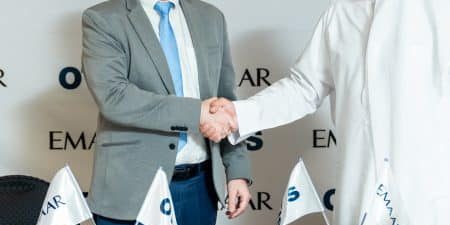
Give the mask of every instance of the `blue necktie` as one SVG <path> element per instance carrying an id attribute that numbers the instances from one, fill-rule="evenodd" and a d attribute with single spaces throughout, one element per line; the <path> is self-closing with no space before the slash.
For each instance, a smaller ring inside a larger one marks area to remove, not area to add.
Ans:
<path id="1" fill-rule="evenodd" d="M 171 25 L 169 19 L 169 12 L 175 5 L 171 2 L 159 2 L 155 4 L 154 8 L 160 16 L 159 33 L 160 39 L 160 43 L 165 55 L 171 74 L 175 90 L 176 95 L 180 97 L 184 97 L 183 87 L 183 83 L 182 74 L 179 56 L 176 39 Z M 178 144 L 178 150 L 181 150 L 187 143 L 187 133 L 180 133 Z"/>

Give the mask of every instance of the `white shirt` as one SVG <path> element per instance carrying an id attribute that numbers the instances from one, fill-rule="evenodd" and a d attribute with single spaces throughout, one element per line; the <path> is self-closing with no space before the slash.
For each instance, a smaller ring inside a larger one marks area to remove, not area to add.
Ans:
<path id="1" fill-rule="evenodd" d="M 335 201 L 334 225 L 360 225 L 363 214 L 375 195 L 376 183 L 385 168 L 384 158 L 388 158 L 395 183 L 395 191 L 401 195 L 402 203 L 390 203 L 396 214 L 402 211 L 409 218 L 399 218 L 395 224 L 424 225 L 450 225 L 450 175 L 450 140 L 448 133 L 450 122 L 450 29 L 448 25 L 450 4 L 449 0 L 380 0 L 374 1 L 342 0 L 334 3 L 321 19 L 308 46 L 292 68 L 290 75 L 247 100 L 235 102 L 239 126 L 239 133 L 229 137 L 231 141 L 257 131 L 271 128 L 292 122 L 316 111 L 326 96 L 330 97 L 333 121 L 336 127 L 339 152 L 336 174 L 338 178 Z"/>
<path id="2" fill-rule="evenodd" d="M 195 51 L 188 26 L 183 12 L 178 0 L 168 0 L 176 5 L 170 10 L 169 17 L 170 22 L 176 38 L 182 72 L 184 97 L 187 97 L 200 99 L 200 94 L 198 76 L 198 68 Z M 176 165 L 187 164 L 193 164 L 202 162 L 208 159 L 206 143 L 203 136 L 199 134 L 193 134 L 189 133 L 187 143 L 183 149 L 179 150 L 176 160 Z M 154 8 L 155 4 L 159 2 L 158 0 L 141 0 L 141 3 L 149 19 L 158 39 L 159 39 L 159 30 L 160 16 Z"/>

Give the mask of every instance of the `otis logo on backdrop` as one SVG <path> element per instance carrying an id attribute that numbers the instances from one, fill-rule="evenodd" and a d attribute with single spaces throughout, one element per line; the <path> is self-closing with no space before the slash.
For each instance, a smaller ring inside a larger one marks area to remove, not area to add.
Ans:
<path id="1" fill-rule="evenodd" d="M 258 132 L 253 136 L 249 137 L 245 142 L 246 142 L 247 148 L 250 151 L 258 151 L 262 149 L 263 147 L 263 145 L 262 132 Z"/>
<path id="2" fill-rule="evenodd" d="M 4 78 L 5 74 L 4 69 L 3 71 L 0 67 L 0 87 L 7 87 L 6 83 L 3 81 L 2 82 L 2 78 Z"/>
<path id="3" fill-rule="evenodd" d="M 241 87 L 243 84 L 248 82 L 252 87 L 260 87 L 264 85 L 266 86 L 270 86 L 272 84 L 266 79 L 270 76 L 270 72 L 269 69 L 263 68 L 256 68 L 256 70 L 254 70 L 246 69 L 239 82 L 238 87 Z"/>
<path id="4" fill-rule="evenodd" d="M 332 199 L 335 194 L 336 190 L 337 189 L 332 189 L 328 190 L 328 191 L 324 193 L 323 199 L 323 203 L 326 209 L 330 210 L 331 211 L 335 210 L 334 209 L 334 205 L 332 203 Z"/>
<path id="5" fill-rule="evenodd" d="M 62 87 L 66 89 L 71 90 L 75 89 L 79 87 L 82 81 L 82 74 L 80 70 L 74 67 L 67 67 L 63 69 L 62 69 L 59 75 L 59 82 Z"/>
<path id="6" fill-rule="evenodd" d="M 66 132 L 68 131 L 49 131 L 49 150 L 57 150 L 61 151 L 68 150 L 90 150 L 94 147 L 96 136 L 95 132 L 92 136 L 87 136 L 85 131 L 77 134 Z"/>

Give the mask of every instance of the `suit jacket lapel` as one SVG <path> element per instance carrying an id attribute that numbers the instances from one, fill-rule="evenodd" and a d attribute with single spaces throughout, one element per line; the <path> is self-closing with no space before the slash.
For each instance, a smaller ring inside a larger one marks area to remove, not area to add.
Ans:
<path id="1" fill-rule="evenodd" d="M 169 94 L 175 94 L 175 91 L 170 71 L 163 51 L 159 43 L 159 41 L 145 12 L 139 2 L 136 2 L 139 0 L 127 0 L 127 7 L 131 10 L 128 16 L 129 19 L 144 46 L 158 71 L 161 78 Z"/>
<path id="2" fill-rule="evenodd" d="M 196 55 L 198 67 L 198 76 L 199 84 L 201 99 L 207 99 L 213 97 L 210 83 L 209 79 L 208 68 L 208 59 L 204 48 L 202 47 L 201 42 L 203 34 L 201 27 L 203 23 L 200 15 L 202 10 L 196 10 L 191 2 L 195 0 L 180 0 L 180 4 L 184 14 L 186 18 L 187 24 L 189 28 L 194 48 Z"/>

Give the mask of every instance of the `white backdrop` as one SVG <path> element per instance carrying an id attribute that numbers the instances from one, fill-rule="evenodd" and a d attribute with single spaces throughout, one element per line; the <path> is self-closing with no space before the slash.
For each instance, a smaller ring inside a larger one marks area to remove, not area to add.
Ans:
<path id="1" fill-rule="evenodd" d="M 93 150 L 90 146 L 95 134 L 97 109 L 79 73 L 81 49 L 81 12 L 101 0 L 25 0 L 21 1 L 1 1 L 0 7 L 0 175 L 19 174 L 31 175 L 49 181 L 58 169 L 69 163 L 83 190 L 88 191 L 91 175 Z M 207 0 L 222 10 L 227 18 L 234 63 L 239 96 L 245 98 L 268 86 L 263 82 L 257 83 L 258 69 L 263 77 L 270 73 L 266 80 L 272 83 L 285 76 L 309 39 L 319 17 L 329 4 L 329 0 L 300 0 L 266 1 L 255 0 L 235 1 Z M 331 127 L 328 100 L 317 113 L 288 126 L 267 131 L 253 138 L 248 144 L 254 149 L 251 153 L 255 183 L 252 187 L 254 209 L 249 209 L 244 216 L 230 222 L 221 213 L 217 225 L 276 225 L 282 197 L 291 170 L 301 155 L 322 198 L 334 188 L 334 167 L 337 150 L 333 142 L 328 146 Z M 293 224 L 302 225 L 320 225 L 324 223 L 320 215 L 311 215 Z M 332 196 L 324 201 L 327 206 L 334 201 Z M 332 211 L 328 209 L 327 213 L 331 220 Z"/>

